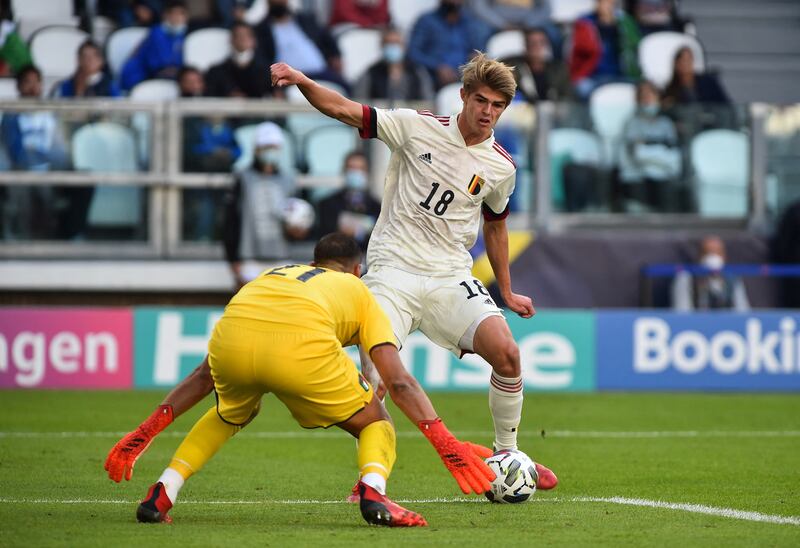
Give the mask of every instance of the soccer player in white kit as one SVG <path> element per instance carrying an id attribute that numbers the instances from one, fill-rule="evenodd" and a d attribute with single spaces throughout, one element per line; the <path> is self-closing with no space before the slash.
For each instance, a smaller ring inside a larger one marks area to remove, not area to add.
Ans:
<path id="1" fill-rule="evenodd" d="M 494 139 L 493 128 L 515 94 L 516 86 L 511 68 L 480 53 L 462 68 L 462 112 L 452 116 L 438 116 L 429 112 L 406 109 L 380 110 L 348 99 L 337 92 L 320 85 L 284 62 L 271 65 L 272 84 L 281 87 L 296 85 L 312 105 L 322 113 L 358 129 L 362 138 L 380 138 L 391 150 L 380 215 L 372 234 L 367 253 L 368 272 L 363 279 L 390 319 L 396 337 L 402 345 L 408 334 L 418 329 L 436 343 L 459 356 L 466 352 L 476 352 L 492 366 L 488 399 L 495 430 L 494 450 L 515 449 L 523 401 L 523 388 L 518 347 L 502 314 L 480 281 L 471 276 L 472 260 L 468 250 L 476 243 L 482 213 L 485 248 L 506 306 L 525 319 L 536 313 L 531 298 L 512 292 L 509 267 L 507 226 L 508 203 L 515 184 L 515 166 L 512 158 Z M 549 469 L 537 463 L 539 489 L 555 488 L 558 479 Z M 362 359 L 366 375 L 374 372 L 374 368 Z"/>

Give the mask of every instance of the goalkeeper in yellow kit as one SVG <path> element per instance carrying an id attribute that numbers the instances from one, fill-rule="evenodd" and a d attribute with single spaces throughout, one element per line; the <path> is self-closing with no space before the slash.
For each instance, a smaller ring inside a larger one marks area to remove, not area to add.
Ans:
<path id="1" fill-rule="evenodd" d="M 138 507 L 137 520 L 144 522 L 170 522 L 169 513 L 185 480 L 202 468 L 226 441 L 256 416 L 263 394 L 271 392 L 286 405 L 300 425 L 307 428 L 338 426 L 358 438 L 359 489 L 361 514 L 368 523 L 387 526 L 426 526 L 425 518 L 398 505 L 385 497 L 386 482 L 395 460 L 395 432 L 385 408 L 343 350 L 343 346 L 358 344 L 368 350 L 395 404 L 429 439 L 464 493 L 487 491 L 494 475 L 481 458 L 492 454 L 488 448 L 457 440 L 445 427 L 422 389 L 402 365 L 389 321 L 365 285 L 359 280 L 361 252 L 352 237 L 332 233 L 318 242 L 312 265 L 290 265 L 267 271 L 246 286 L 230 301 L 212 334 L 207 361 L 182 385 L 198 387 L 194 395 L 168 398 L 144 423 L 117 443 L 109 454 L 105 467 L 112 480 L 130 479 L 134 463 L 156 435 L 207 392 L 203 380 L 209 368 L 217 398 L 216 405 L 199 419 L 177 450 L 170 463 Z"/>

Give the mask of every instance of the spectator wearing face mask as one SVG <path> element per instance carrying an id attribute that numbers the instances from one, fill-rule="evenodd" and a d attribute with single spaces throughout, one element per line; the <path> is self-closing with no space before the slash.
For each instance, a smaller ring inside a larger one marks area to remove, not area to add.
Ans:
<path id="1" fill-rule="evenodd" d="M 637 109 L 634 115 L 625 125 L 621 140 L 619 164 L 623 195 L 635 202 L 637 206 L 642 205 L 653 211 L 674 211 L 677 199 L 677 181 L 682 171 L 682 157 L 679 147 L 677 130 L 672 120 L 661 112 L 659 91 L 652 82 L 642 81 L 637 86 Z"/>
<path id="2" fill-rule="evenodd" d="M 382 39 L 382 59 L 368 68 L 354 86 L 354 97 L 365 99 L 376 99 L 394 101 L 428 101 L 433 99 L 434 95 L 433 85 L 429 75 L 422 67 L 414 64 L 406 58 L 404 41 L 401 33 L 396 29 L 388 29 L 383 32 Z"/>
<path id="3" fill-rule="evenodd" d="M 344 165 L 344 188 L 320 202 L 318 206 L 318 237 L 334 232 L 342 232 L 354 238 L 362 248 L 366 249 L 372 230 L 380 213 L 380 203 L 372 197 L 369 191 L 368 170 L 368 164 L 366 156 L 362 152 L 354 151 L 347 155 Z"/>
<path id="4" fill-rule="evenodd" d="M 707 236 L 700 242 L 697 265 L 708 269 L 710 274 L 703 274 L 693 275 L 684 271 L 677 274 L 673 280 L 672 289 L 672 306 L 674 310 L 684 312 L 696 310 L 706 310 L 725 309 L 746 312 L 750 307 L 744 284 L 740 278 L 721 273 L 727 259 L 724 242 L 718 236 Z"/>
<path id="5" fill-rule="evenodd" d="M 275 123 L 265 122 L 257 126 L 254 143 L 254 159 L 251 165 L 237 175 L 233 186 L 225 197 L 225 216 L 223 240 L 226 258 L 239 287 L 254 277 L 254 261 L 284 259 L 288 256 L 288 245 L 284 229 L 285 205 L 294 183 L 279 171 L 285 140 L 283 132 Z"/>
<path id="6" fill-rule="evenodd" d="M 187 31 L 188 13 L 185 2 L 174 0 L 168 3 L 163 14 L 163 22 L 152 27 L 144 40 L 125 63 L 123 67 L 120 80 L 122 89 L 128 91 L 140 82 L 148 79 L 159 78 L 175 79 L 180 68 L 183 64 L 183 45 Z"/>
<path id="7" fill-rule="evenodd" d="M 231 28 L 231 55 L 225 61 L 210 68 L 206 75 L 206 95 L 213 97 L 239 97 L 260 98 L 272 95 L 271 81 L 268 75 L 269 68 L 257 51 L 255 35 L 253 29 L 245 23 L 237 22 Z"/>
<path id="8" fill-rule="evenodd" d="M 73 76 L 58 83 L 53 89 L 53 96 L 57 98 L 82 97 L 118 97 L 122 94 L 105 66 L 105 60 L 102 50 L 99 45 L 91 40 L 87 40 L 78 48 L 78 63 L 76 71 Z"/>

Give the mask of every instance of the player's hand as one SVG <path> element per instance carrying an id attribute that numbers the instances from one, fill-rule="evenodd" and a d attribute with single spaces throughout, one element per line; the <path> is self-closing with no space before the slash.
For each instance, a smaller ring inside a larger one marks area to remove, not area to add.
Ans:
<path id="1" fill-rule="evenodd" d="M 124 477 L 127 482 L 131 479 L 134 467 L 137 460 L 146 450 L 156 435 L 172 422 L 173 418 L 172 405 L 161 405 L 153 414 L 133 431 L 127 434 L 112 448 L 107 457 L 104 468 L 108 473 L 109 478 L 118 483 Z"/>
<path id="2" fill-rule="evenodd" d="M 504 300 L 509 309 L 516 313 L 523 318 L 529 318 L 536 314 L 532 299 L 529 297 L 511 292 L 509 295 L 503 295 Z"/>
<path id="3" fill-rule="evenodd" d="M 472 492 L 480 494 L 490 490 L 490 482 L 496 477 L 483 459 L 492 455 L 492 451 L 486 447 L 468 442 L 462 442 L 456 439 L 447 429 L 441 419 L 438 418 L 434 420 L 422 421 L 417 425 L 437 451 L 448 470 L 456 480 L 463 493 L 468 494 Z"/>
<path id="4" fill-rule="evenodd" d="M 270 69 L 271 75 L 271 82 L 274 87 L 284 87 L 300 83 L 304 78 L 304 74 L 285 63 L 280 62 L 271 65 Z"/>

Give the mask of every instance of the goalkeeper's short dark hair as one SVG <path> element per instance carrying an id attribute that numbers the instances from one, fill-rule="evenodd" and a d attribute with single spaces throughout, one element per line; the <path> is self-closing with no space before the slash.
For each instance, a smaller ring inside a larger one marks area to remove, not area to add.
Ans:
<path id="1" fill-rule="evenodd" d="M 361 250 L 355 239 L 345 234 L 338 232 L 325 235 L 321 238 L 316 245 L 314 251 L 314 264 L 322 264 L 333 261 L 347 264 L 360 262 L 362 254 Z"/>

